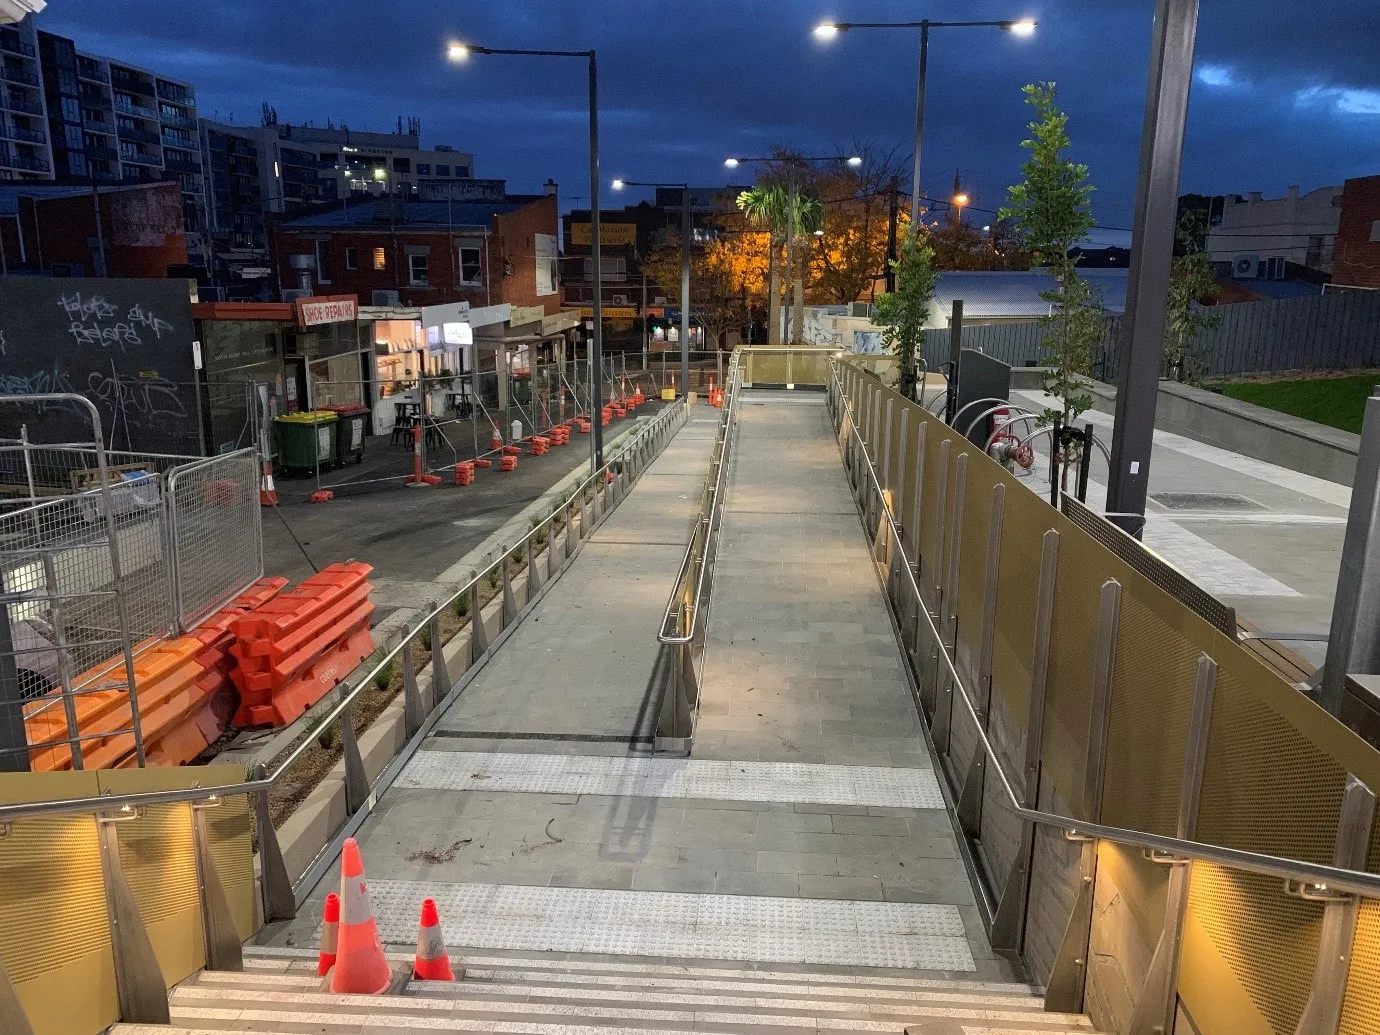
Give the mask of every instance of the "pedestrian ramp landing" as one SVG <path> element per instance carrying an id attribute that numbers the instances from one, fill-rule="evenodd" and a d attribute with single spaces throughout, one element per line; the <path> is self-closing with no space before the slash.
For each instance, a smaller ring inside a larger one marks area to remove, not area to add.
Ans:
<path id="1" fill-rule="evenodd" d="M 459 983 L 413 982 L 402 996 L 342 996 L 322 992 L 314 953 L 307 950 L 250 950 L 242 973 L 204 972 L 172 991 L 171 1026 L 118 1024 L 111 1035 L 203 1035 L 250 1031 L 266 1035 L 311 1032 L 315 1035 L 416 1035 L 440 1032 L 532 1033 L 536 1035 L 628 1035 L 639 1032 L 793 1035 L 803 1032 L 907 1032 L 913 1035 L 1033 1035 L 1037 1033 L 1094 1033 L 1085 1017 L 1044 1013 L 1040 997 L 1023 984 L 837 973 L 786 967 L 758 968 L 652 961 L 630 962 L 607 956 L 534 957 L 518 953 L 466 952 L 453 954 L 454 964 L 466 972 Z M 392 962 L 407 964 L 411 955 L 398 954 Z"/>

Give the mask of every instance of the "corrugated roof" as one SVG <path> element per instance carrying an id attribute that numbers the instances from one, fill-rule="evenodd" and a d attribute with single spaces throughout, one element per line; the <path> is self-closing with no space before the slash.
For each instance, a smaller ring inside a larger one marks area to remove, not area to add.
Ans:
<path id="1" fill-rule="evenodd" d="M 1041 270 L 1026 271 L 947 271 L 937 275 L 933 309 L 947 314 L 954 299 L 963 299 L 965 317 L 1005 318 L 1024 317 L 1033 318 L 1048 314 L 1050 304 L 1039 295 L 1053 286 L 1053 277 Z M 1109 312 L 1120 313 L 1125 309 L 1128 269 L 1089 269 L 1077 271 L 1080 278 L 1094 285 L 1099 294 L 1103 308 Z"/>
<path id="2" fill-rule="evenodd" d="M 494 215 L 513 212 L 532 202 L 528 199 L 497 202 L 407 202 L 403 209 L 404 217 L 397 223 L 399 227 L 433 226 L 446 227 L 488 227 Z M 375 204 L 357 203 L 344 208 L 338 208 L 281 222 L 280 226 L 287 229 L 318 227 L 388 227 L 388 217 L 377 218 Z"/>

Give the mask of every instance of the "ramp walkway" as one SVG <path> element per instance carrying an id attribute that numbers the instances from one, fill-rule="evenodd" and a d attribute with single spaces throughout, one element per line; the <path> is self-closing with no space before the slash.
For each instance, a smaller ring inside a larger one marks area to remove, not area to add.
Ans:
<path id="1" fill-rule="evenodd" d="M 448 944 L 491 950 L 539 950 L 935 972 L 998 980 L 1012 975 L 986 944 L 920 727 L 858 513 L 850 498 L 822 393 L 753 393 L 741 409 L 704 662 L 701 714 L 692 758 L 650 757 L 657 624 L 682 556 L 713 441 L 717 412 L 706 408 L 691 419 L 568 570 L 452 707 L 382 799 L 359 834 L 385 942 L 408 944 L 422 897 L 438 899 Z M 323 885 L 282 940 L 307 946 L 319 919 Z"/>

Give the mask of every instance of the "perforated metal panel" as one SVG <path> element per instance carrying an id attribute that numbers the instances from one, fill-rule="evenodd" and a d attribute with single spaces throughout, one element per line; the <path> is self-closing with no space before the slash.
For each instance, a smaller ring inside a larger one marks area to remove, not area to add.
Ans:
<path id="1" fill-rule="evenodd" d="M 166 983 L 171 986 L 205 965 L 198 883 L 192 839 L 190 808 L 184 804 L 151 806 L 143 817 L 119 824 L 119 838 L 122 864 L 135 901 L 146 926 Z"/>
<path id="2" fill-rule="evenodd" d="M 1185 745 L 1200 648 L 1170 626 L 1133 593 L 1123 593 L 1109 717 L 1102 818 L 1105 823 L 1174 836 L 1176 827 Z"/>
<path id="3" fill-rule="evenodd" d="M 252 845 L 252 814 L 247 796 L 226 798 L 220 806 L 210 809 L 207 814 L 207 833 L 218 874 L 233 913 L 237 929 L 242 939 L 248 939 L 255 931 L 254 879 Z"/>
<path id="4" fill-rule="evenodd" d="M 1278 1035 L 1292 1035 L 1308 998 L 1323 906 L 1284 895 L 1278 879 L 1197 863 L 1193 870 L 1190 893 L 1190 908 L 1219 955 L 1250 999 Z M 1189 955 L 1180 964 L 1185 968 L 1207 963 Z"/>
<path id="5" fill-rule="evenodd" d="M 1272 708 L 1264 704 L 1243 674 L 1279 680 L 1260 666 L 1254 673 L 1239 659 L 1223 651 L 1216 687 L 1198 829 L 1199 839 L 1216 844 L 1323 863 L 1331 862 L 1345 776 L 1344 768 Z"/>
<path id="6" fill-rule="evenodd" d="M 1371 1035 L 1380 1030 L 1380 902 L 1372 901 L 1363 902 L 1360 912 L 1350 964 L 1346 999 L 1340 1027 L 1340 1035 Z"/>
<path id="7" fill-rule="evenodd" d="M 1008 479 L 1004 507 L 993 657 L 993 692 L 1003 698 L 1014 720 L 1024 729 L 1028 713 L 1028 701 L 1035 630 L 1035 611 L 1038 588 L 1043 537 L 1056 520 L 1054 511 L 1013 479 Z"/>

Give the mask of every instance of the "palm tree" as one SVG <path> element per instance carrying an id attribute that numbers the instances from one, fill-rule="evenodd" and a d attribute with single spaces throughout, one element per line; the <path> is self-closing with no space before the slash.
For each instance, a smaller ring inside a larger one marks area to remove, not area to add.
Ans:
<path id="1" fill-rule="evenodd" d="M 823 211 L 821 199 L 815 193 L 797 193 L 795 199 L 794 227 L 796 238 L 793 244 L 793 265 L 798 266 L 789 273 L 793 284 L 793 311 L 791 325 L 793 343 L 802 343 L 804 335 L 804 301 L 805 283 L 809 265 L 810 248 L 814 233 L 823 228 Z"/>
<path id="2" fill-rule="evenodd" d="M 780 248 L 786 235 L 789 218 L 790 196 L 784 187 L 772 184 L 763 184 L 742 192 L 735 203 L 751 223 L 769 232 L 768 279 L 768 344 L 781 344 L 781 271 L 777 260 Z"/>

